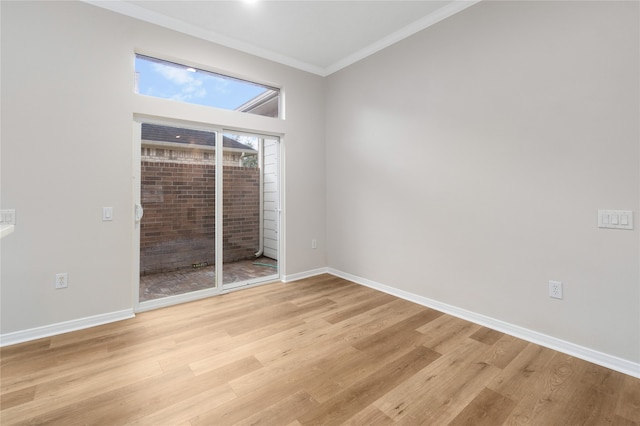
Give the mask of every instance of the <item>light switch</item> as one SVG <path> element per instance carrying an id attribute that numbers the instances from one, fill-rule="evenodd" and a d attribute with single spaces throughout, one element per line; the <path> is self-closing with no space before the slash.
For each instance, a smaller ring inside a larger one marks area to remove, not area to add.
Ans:
<path id="1" fill-rule="evenodd" d="M 102 218 L 103 221 L 112 221 L 113 215 L 113 208 L 111 207 L 103 207 L 103 211 Z"/>
<path id="2" fill-rule="evenodd" d="M 611 215 L 611 224 L 614 225 L 618 225 L 619 223 L 619 218 L 618 214 L 615 214 L 615 213 Z"/>
<path id="3" fill-rule="evenodd" d="M 633 229 L 633 211 L 617 210 L 598 210 L 598 227 L 603 228 L 622 229 L 626 229 L 630 230 Z"/>

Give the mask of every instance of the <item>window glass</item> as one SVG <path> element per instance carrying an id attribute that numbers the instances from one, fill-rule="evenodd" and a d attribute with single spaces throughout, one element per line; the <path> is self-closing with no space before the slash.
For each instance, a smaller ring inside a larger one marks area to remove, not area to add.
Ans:
<path id="1" fill-rule="evenodd" d="M 229 110 L 233 110 L 271 117 L 279 117 L 279 89 L 175 63 L 137 54 L 135 63 L 136 71 L 135 91 L 139 94 Z"/>

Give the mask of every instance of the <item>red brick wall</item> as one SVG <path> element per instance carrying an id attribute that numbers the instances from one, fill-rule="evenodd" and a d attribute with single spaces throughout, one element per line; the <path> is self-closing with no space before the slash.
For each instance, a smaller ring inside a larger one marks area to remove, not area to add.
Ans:
<path id="1" fill-rule="evenodd" d="M 224 231 L 223 238 L 223 262 L 231 262 L 242 259 L 255 258 L 255 254 L 259 248 L 259 227 L 260 223 L 259 210 L 259 169 L 255 168 L 224 166 L 223 184 L 223 227 Z"/>
<path id="2" fill-rule="evenodd" d="M 140 274 L 149 274 L 191 268 L 193 264 L 206 262 L 210 265 L 215 264 L 215 168 L 210 164 L 184 164 L 171 162 L 141 161 L 141 194 L 144 216 L 141 222 L 140 263 Z M 259 244 L 259 169 L 224 166 L 224 205 L 223 214 L 224 228 L 223 243 L 224 263 L 253 258 Z"/>

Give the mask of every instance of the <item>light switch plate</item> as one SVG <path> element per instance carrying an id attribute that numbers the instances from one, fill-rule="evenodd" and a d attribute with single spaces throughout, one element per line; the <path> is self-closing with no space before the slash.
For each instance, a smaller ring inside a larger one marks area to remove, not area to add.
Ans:
<path id="1" fill-rule="evenodd" d="M 601 228 L 621 229 L 632 230 L 633 228 L 633 211 L 619 210 L 598 210 L 598 227 Z"/>
<path id="2" fill-rule="evenodd" d="M 113 219 L 113 208 L 111 207 L 103 207 L 102 218 L 103 221 L 112 221 Z"/>

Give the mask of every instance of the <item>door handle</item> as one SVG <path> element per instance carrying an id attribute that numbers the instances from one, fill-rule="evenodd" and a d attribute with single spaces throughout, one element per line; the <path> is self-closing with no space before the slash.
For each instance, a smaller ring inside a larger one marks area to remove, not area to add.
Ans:
<path id="1" fill-rule="evenodd" d="M 135 222 L 138 223 L 140 222 L 143 216 L 144 212 L 144 211 L 143 207 L 139 204 L 136 203 L 135 206 Z"/>

